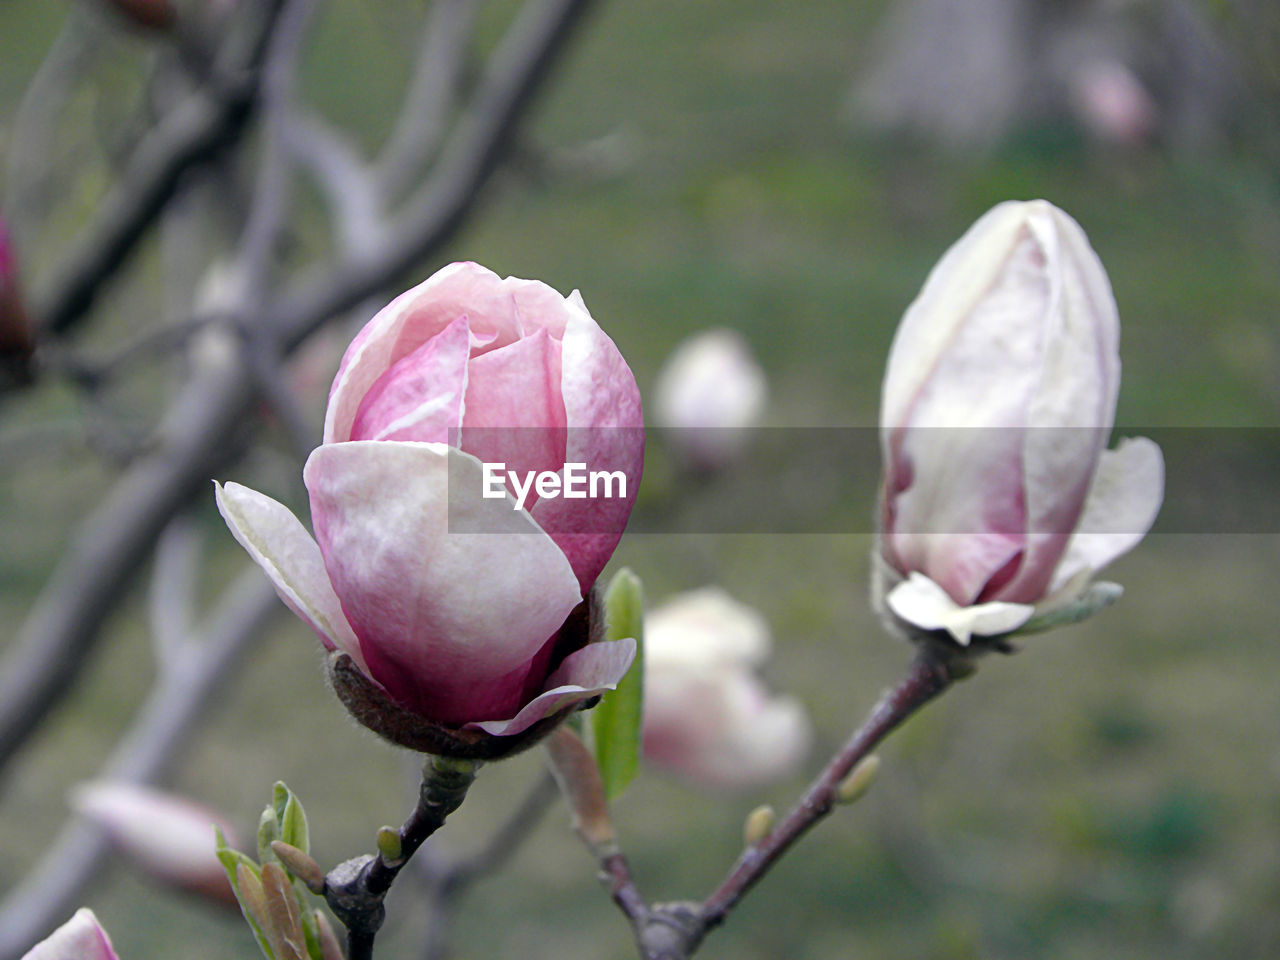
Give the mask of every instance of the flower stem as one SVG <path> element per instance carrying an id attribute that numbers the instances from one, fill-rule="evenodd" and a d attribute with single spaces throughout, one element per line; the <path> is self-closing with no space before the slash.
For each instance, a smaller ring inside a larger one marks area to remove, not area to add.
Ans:
<path id="1" fill-rule="evenodd" d="M 325 899 L 329 906 L 348 929 L 348 960 L 371 960 L 375 936 L 385 917 L 383 899 L 404 866 L 426 839 L 437 830 L 462 802 L 481 765 L 480 761 L 452 759 L 430 756 L 425 763 L 418 804 L 393 839 L 398 840 L 396 853 L 390 855 L 380 842 L 379 854 L 353 859 L 338 865 L 325 878 Z"/>
<path id="2" fill-rule="evenodd" d="M 700 918 L 705 932 L 714 929 L 784 853 L 805 833 L 830 812 L 836 801 L 836 788 L 853 769 L 884 737 L 918 710 L 972 670 L 970 662 L 940 646 L 923 646 L 902 681 L 883 695 L 863 724 L 832 759 L 795 806 L 763 839 L 745 849 L 721 885 L 703 903 Z"/>

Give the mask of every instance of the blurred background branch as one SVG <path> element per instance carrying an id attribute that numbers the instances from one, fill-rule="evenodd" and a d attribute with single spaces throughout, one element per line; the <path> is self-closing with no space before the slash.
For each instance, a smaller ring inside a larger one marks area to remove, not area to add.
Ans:
<path id="1" fill-rule="evenodd" d="M 250 824 L 272 779 L 285 776 L 310 802 L 321 852 L 366 848 L 371 824 L 403 816 L 394 758 L 351 728 L 320 690 L 309 636 L 285 624 L 280 645 L 253 642 L 278 601 L 258 575 L 240 582 L 236 549 L 211 510 L 210 477 L 247 479 L 300 504 L 299 455 L 315 443 L 324 394 L 352 324 L 446 259 L 472 259 L 582 293 L 647 388 L 671 346 L 699 328 L 733 327 L 765 362 L 773 426 L 874 423 L 882 365 L 896 321 L 941 249 L 984 209 L 1007 196 L 1047 196 L 1080 218 L 1109 268 L 1125 324 L 1124 424 L 1274 426 L 1280 406 L 1280 344 L 1277 10 L 1268 0 L 1014 0 L 773 3 L 601 4 L 579 46 L 568 46 L 592 5 L 579 0 L 177 1 L 145 30 L 116 2 L 0 4 L 0 138 L 4 219 L 37 352 L 36 381 L 8 385 L 0 425 L 0 620 L 0 764 L 2 768 L 0 958 L 16 957 L 83 897 L 101 905 L 123 955 L 213 958 L 253 948 L 227 925 L 120 878 L 91 887 L 106 860 L 103 837 L 76 820 L 59 829 L 66 785 L 99 772 L 208 794 Z M 864 955 L 1075 957 L 1121 942 L 1143 956 L 1262 956 L 1277 941 L 1276 779 L 1274 669 L 1274 537 L 1165 537 L 1123 561 L 1129 595 L 1103 618 L 986 673 L 982 695 L 958 688 L 945 723 L 927 713 L 890 743 L 885 780 L 850 817 L 833 818 L 707 947 L 745 958 Z M 771 675 L 810 704 L 827 754 L 904 658 L 898 645 L 845 640 L 877 633 L 862 597 L 869 543 L 857 537 L 708 537 L 628 537 L 623 552 L 658 597 L 721 579 L 760 607 L 781 639 Z M 626 932 L 590 883 L 590 864 L 558 825 L 536 828 L 540 786 L 515 816 L 524 845 L 500 830 L 533 758 L 491 768 L 450 824 L 446 848 L 510 855 L 468 912 L 456 910 L 472 868 L 427 845 L 428 889 L 406 882 L 391 894 L 435 903 L 436 919 L 394 904 L 379 943 L 406 956 L 480 955 L 594 957 Z M 683 785 L 646 775 L 617 806 L 634 872 L 659 897 L 712 888 L 741 846 L 738 824 L 761 797 L 694 799 Z M 652 451 L 639 511 L 680 502 L 679 469 Z M 799 466 L 758 498 L 811 496 Z M 576 57 L 541 110 L 532 101 L 570 48 Z"/>

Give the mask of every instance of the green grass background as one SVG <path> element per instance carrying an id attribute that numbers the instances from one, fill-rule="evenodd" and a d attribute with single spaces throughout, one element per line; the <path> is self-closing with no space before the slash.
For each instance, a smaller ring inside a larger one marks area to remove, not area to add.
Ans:
<path id="1" fill-rule="evenodd" d="M 963 161 L 858 141 L 843 120 L 850 80 L 865 61 L 879 4 L 657 1 L 603 4 L 589 20 L 526 129 L 530 160 L 503 172 L 446 256 L 580 290 L 647 390 L 668 350 L 691 331 L 727 324 L 746 334 L 771 377 L 773 426 L 873 425 L 882 369 L 895 324 L 938 255 L 985 209 L 1004 198 L 1048 197 L 1079 219 L 1108 268 L 1122 315 L 1124 374 L 1118 421 L 1129 426 L 1275 426 L 1280 395 L 1280 199 L 1274 170 L 1251 148 L 1200 158 L 1104 155 L 1062 130 L 1031 130 L 984 159 Z M 879 784 L 856 808 L 839 811 L 773 872 L 700 954 L 712 959 L 1274 957 L 1280 938 L 1280 715 L 1275 536 L 1154 535 L 1107 573 L 1128 589 L 1120 604 L 1084 625 L 1028 641 L 1019 656 L 992 661 L 888 743 Z M 324 688 L 314 638 L 282 617 L 242 682 L 226 693 L 181 761 L 173 785 L 223 810 L 250 832 L 276 778 L 286 779 L 308 805 L 316 854 L 326 866 L 370 849 L 377 826 L 402 820 L 414 794 L 412 762 L 352 725 Z M 868 536 L 641 536 L 626 538 L 616 558 L 643 576 L 650 599 L 715 581 L 766 613 L 778 637 L 769 680 L 809 704 L 818 734 L 810 775 L 902 669 L 910 651 L 880 632 L 866 602 Z M 34 740 L 0 787 L 0 886 L 9 887 L 35 862 L 65 813 L 65 789 L 92 774 L 146 691 L 151 675 L 141 592 L 126 602 L 64 711 Z M 504 874 L 480 882 L 456 919 L 458 958 L 630 958 L 629 936 L 557 807 Z M 113 476 L 75 437 L 82 401 L 56 385 L 5 405 L 6 431 L 65 422 L 69 444 L 5 459 L 0 477 L 0 643 L 10 637 L 86 509 Z M 705 795 L 649 771 L 617 805 L 617 825 L 648 899 L 703 897 L 739 850 L 741 818 L 761 801 L 787 806 L 802 778 L 743 795 Z M 378 142 L 405 76 L 419 4 L 343 1 L 326 9 L 307 66 L 308 97 L 370 146 Z M 255 949 L 239 921 L 164 891 L 117 865 L 88 893 L 124 959 L 252 957 Z M 56 209 L 23 251 L 26 271 L 37 279 L 93 205 L 108 177 L 82 128 L 137 109 L 140 42 L 105 36 L 104 83 L 74 100 L 58 164 L 87 153 Z M 64 5 L 12 0 L 0 7 L 0 137 L 61 16 Z M 439 844 L 459 852 L 477 843 L 538 772 L 536 753 L 487 769 Z M 140 278 L 111 293 L 91 342 L 107 343 L 153 300 L 160 262 L 154 242 L 142 253 Z M 423 921 L 407 882 L 393 896 L 379 955 L 412 959 Z M 604 137 L 621 148 L 622 161 L 604 176 L 568 171 L 562 149 Z M 209 502 L 205 510 L 212 589 L 242 562 Z M 274 465 L 262 455 L 227 479 L 293 476 L 281 439 Z M 114 399 L 126 416 L 154 420 L 154 381 Z M 480 37 L 495 36 L 512 4 L 485 7 Z M 679 496 L 658 464 L 643 496 Z"/>

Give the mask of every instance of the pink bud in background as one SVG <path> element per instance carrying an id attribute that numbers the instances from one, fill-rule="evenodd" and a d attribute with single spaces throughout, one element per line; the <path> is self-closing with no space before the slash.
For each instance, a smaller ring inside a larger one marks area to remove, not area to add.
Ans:
<path id="1" fill-rule="evenodd" d="M 1163 460 L 1158 446 L 1143 438 L 1122 441 L 1114 451 L 1105 449 L 1113 423 L 1120 374 L 1118 316 L 1105 271 L 1077 222 L 1046 201 L 1003 203 L 984 215 L 943 257 L 904 316 L 893 343 L 882 395 L 881 437 L 884 460 L 880 551 L 894 581 L 885 601 L 897 617 L 926 630 L 947 629 L 956 640 L 1008 632 L 1027 622 L 1037 609 L 1069 602 L 1083 592 L 1094 572 L 1137 543 L 1153 523 L 1163 497 Z"/>
<path id="2" fill-rule="evenodd" d="M 235 832 L 225 820 L 212 811 L 183 798 L 129 783 L 114 781 L 92 781 L 78 785 L 71 794 L 72 807 L 86 819 L 104 828 L 117 851 L 162 882 L 232 904 L 235 900 L 225 870 L 216 855 L 215 827 L 221 828 L 231 846 L 235 846 Z"/>
<path id="3" fill-rule="evenodd" d="M 741 334 L 732 329 L 722 328 L 700 333 L 680 343 L 662 366 L 655 384 L 655 420 L 659 426 L 672 429 L 666 435 L 692 465 L 701 469 L 718 469 L 733 461 L 741 452 L 748 438 L 747 430 L 758 423 L 764 411 L 768 392 L 764 373 Z"/>
<path id="4" fill-rule="evenodd" d="M 322 445 L 311 454 L 304 471 L 316 541 L 281 503 L 234 483 L 218 490 L 219 507 L 238 540 L 271 577 L 284 601 L 334 650 L 342 651 L 402 709 L 431 721 L 500 737 L 514 735 L 615 685 L 634 657 L 634 641 L 586 643 L 586 635 L 560 629 L 591 588 L 621 536 L 639 483 L 644 449 L 640 400 L 632 373 L 613 343 L 595 323 L 577 291 L 566 298 L 541 282 L 499 277 L 474 263 L 446 267 L 381 310 L 350 344 L 331 390 Z M 621 471 L 626 482 L 577 500 L 528 487 L 521 507 L 508 491 L 486 498 L 484 463 L 501 463 L 524 478 L 580 464 L 588 471 Z"/>
<path id="5" fill-rule="evenodd" d="M 104 0 L 105 4 L 116 10 L 119 14 L 133 25 L 144 30 L 160 32 L 164 32 L 172 28 L 176 20 L 176 12 L 169 0 Z"/>
<path id="6" fill-rule="evenodd" d="M 92 911 L 87 908 L 80 908 L 72 918 L 24 955 L 23 960 L 120 960 L 112 947 L 110 939 Z"/>
<path id="7" fill-rule="evenodd" d="M 645 696 L 643 742 L 645 760 L 700 785 L 719 788 L 747 787 L 790 774 L 804 758 L 811 742 L 811 727 L 805 711 L 796 699 L 771 694 L 756 673 L 771 651 L 771 633 L 762 615 L 717 588 L 706 588 L 675 596 L 645 617 Z"/>
<path id="8" fill-rule="evenodd" d="M 10 369 L 14 377 L 21 382 L 27 382 L 31 376 L 30 362 L 34 344 L 30 322 L 23 305 L 19 282 L 16 258 L 3 222 L 0 220 L 0 364 Z"/>
<path id="9" fill-rule="evenodd" d="M 1121 146 L 1136 146 L 1150 140 L 1156 130 L 1159 111 L 1153 98 L 1136 74 L 1126 64 L 1113 60 L 1090 60 L 1079 65 L 1070 76 L 1069 89 L 1071 105 L 1081 123 L 1089 133 L 1099 140 Z"/>

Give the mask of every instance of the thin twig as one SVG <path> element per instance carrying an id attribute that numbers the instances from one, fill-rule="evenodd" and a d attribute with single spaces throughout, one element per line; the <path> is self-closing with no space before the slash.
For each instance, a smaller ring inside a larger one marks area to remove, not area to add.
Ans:
<path id="1" fill-rule="evenodd" d="M 647 903 L 638 891 L 628 863 L 608 829 L 605 843 L 595 839 L 578 824 L 580 834 L 598 859 L 602 883 L 631 925 L 641 960 L 689 960 L 709 932 L 721 924 L 740 900 L 807 831 L 833 809 L 841 783 L 884 737 L 973 668 L 968 658 L 948 645 L 925 641 L 902 681 L 884 694 L 862 725 L 822 771 L 786 817 L 763 838 L 746 848 L 718 888 L 703 902 Z M 590 771 L 571 770 L 571 786 L 588 795 L 599 792 L 590 785 Z M 590 797 L 575 800 L 573 788 L 568 795 L 581 811 L 591 806 Z M 597 820 L 608 815 L 597 811 L 593 815 Z"/>
<path id="2" fill-rule="evenodd" d="M 429 919 L 421 960 L 442 960 L 449 952 L 452 914 L 459 901 L 476 881 L 499 870 L 531 835 L 547 810 L 560 794 L 551 772 L 543 772 L 517 807 L 480 848 L 471 854 L 451 859 L 440 856 L 427 856 L 436 852 L 432 843 L 418 856 L 419 872 L 425 881 L 424 912 Z"/>
<path id="3" fill-rule="evenodd" d="M 214 613 L 206 622 L 199 642 L 189 643 L 185 656 L 160 674 L 159 681 L 103 768 L 101 777 L 143 785 L 160 781 L 213 698 L 229 678 L 269 618 L 283 609 L 271 585 L 256 566 L 250 566 L 225 592 Z M 104 830 L 79 818 L 73 818 L 42 853 L 39 867 L 8 894 L 0 908 L 0 960 L 17 960 L 69 913 L 104 862 L 110 847 Z"/>
<path id="4" fill-rule="evenodd" d="M 346 255 L 365 255 L 378 247 L 383 227 L 380 204 L 369 169 L 362 161 L 353 144 L 319 117 L 298 112 L 293 115 L 285 132 L 287 144 L 296 162 L 313 174 L 331 209 L 339 240 Z"/>
<path id="5" fill-rule="evenodd" d="M 477 0 L 435 0 L 424 27 L 415 73 L 407 89 L 396 125 L 376 165 L 375 182 L 383 207 L 393 203 L 413 184 L 443 137 L 449 112 L 454 104 L 466 56 L 467 39 L 475 20 Z"/>
<path id="6" fill-rule="evenodd" d="M 479 89 L 457 122 L 430 176 L 390 226 L 376 252 L 325 266 L 305 278 L 273 308 L 281 337 L 289 347 L 301 342 L 320 323 L 389 285 L 452 235 L 473 205 L 514 132 L 517 119 L 522 115 L 576 26 L 590 6 L 590 0 L 534 0 L 525 6 L 493 55 Z"/>
<path id="7" fill-rule="evenodd" d="M 64 694 L 85 664 L 105 618 L 126 593 L 126 587 L 150 555 L 156 539 L 174 513 L 207 487 L 210 479 L 236 452 L 235 438 L 249 412 L 252 394 L 249 378 L 238 364 L 219 364 L 198 373 L 162 422 L 157 440 L 151 451 L 136 459 L 88 517 L 66 551 L 0 663 L 0 767 L 8 762 Z"/>
<path id="8" fill-rule="evenodd" d="M 383 847 L 378 854 L 347 861 L 335 868 L 326 876 L 324 894 L 327 904 L 348 930 L 348 960 L 370 960 L 377 932 L 385 917 L 384 898 L 404 866 L 427 838 L 443 825 L 447 817 L 462 803 L 481 765 L 479 761 L 455 760 L 429 756 L 423 768 L 423 777 L 417 805 L 396 836 L 395 850 L 390 852 Z"/>
<path id="9" fill-rule="evenodd" d="M 22 96 L 10 124 L 3 205 L 3 217 L 11 231 L 20 236 L 25 235 L 48 198 L 50 173 L 58 169 L 59 153 L 52 148 L 58 117 L 84 72 L 83 65 L 101 53 L 102 47 L 88 16 L 76 5 L 68 10 L 66 21 Z"/>
<path id="10" fill-rule="evenodd" d="M 235 63 L 220 82 L 203 86 L 161 120 L 137 146 L 113 188 L 98 209 L 95 218 L 40 295 L 34 299 L 34 312 L 43 328 L 56 334 L 67 332 L 87 314 L 103 284 L 117 271 L 173 196 L 184 173 L 239 136 L 251 115 L 258 80 L 256 69 L 262 47 L 251 42 L 248 52 L 253 59 Z M 265 35 L 269 35 L 282 2 L 272 0 L 261 25 Z"/>
<path id="11" fill-rule="evenodd" d="M 746 893 L 799 838 L 830 812 L 835 804 L 837 788 L 859 762 L 889 733 L 926 704 L 942 693 L 968 669 L 968 662 L 941 649 L 925 647 L 912 662 L 903 680 L 883 695 L 863 724 L 833 758 L 795 806 L 761 841 L 745 849 L 722 884 L 703 902 L 700 919 L 707 931 L 718 926 Z"/>
<path id="12" fill-rule="evenodd" d="M 188 645 L 195 630 L 196 585 L 200 570 L 200 560 L 203 532 L 190 513 L 183 512 L 175 516 L 166 527 L 157 543 L 150 587 L 148 608 L 150 632 L 158 670 L 162 672 L 188 652 Z"/>
<path id="13" fill-rule="evenodd" d="M 210 478 L 237 454 L 233 440 L 248 422 L 253 396 L 249 374 L 238 366 L 218 365 L 197 372 L 171 405 L 154 449 L 130 467 L 81 527 L 0 665 L 0 768 L 13 756 L 70 686 L 95 642 L 103 621 L 116 605 L 174 510 L 205 491 Z M 498 151 L 574 22 L 587 5 L 585 0 L 546 0 L 536 6 L 542 13 L 510 60 L 493 66 L 485 119 L 472 119 L 455 141 L 449 175 L 431 181 L 440 196 L 435 202 L 420 202 L 398 220 L 397 239 L 411 241 L 382 255 L 353 258 L 323 269 L 324 279 L 307 285 L 269 311 L 265 325 L 276 337 L 285 356 L 325 322 L 379 290 L 407 267 L 447 242 L 475 202 Z"/>

